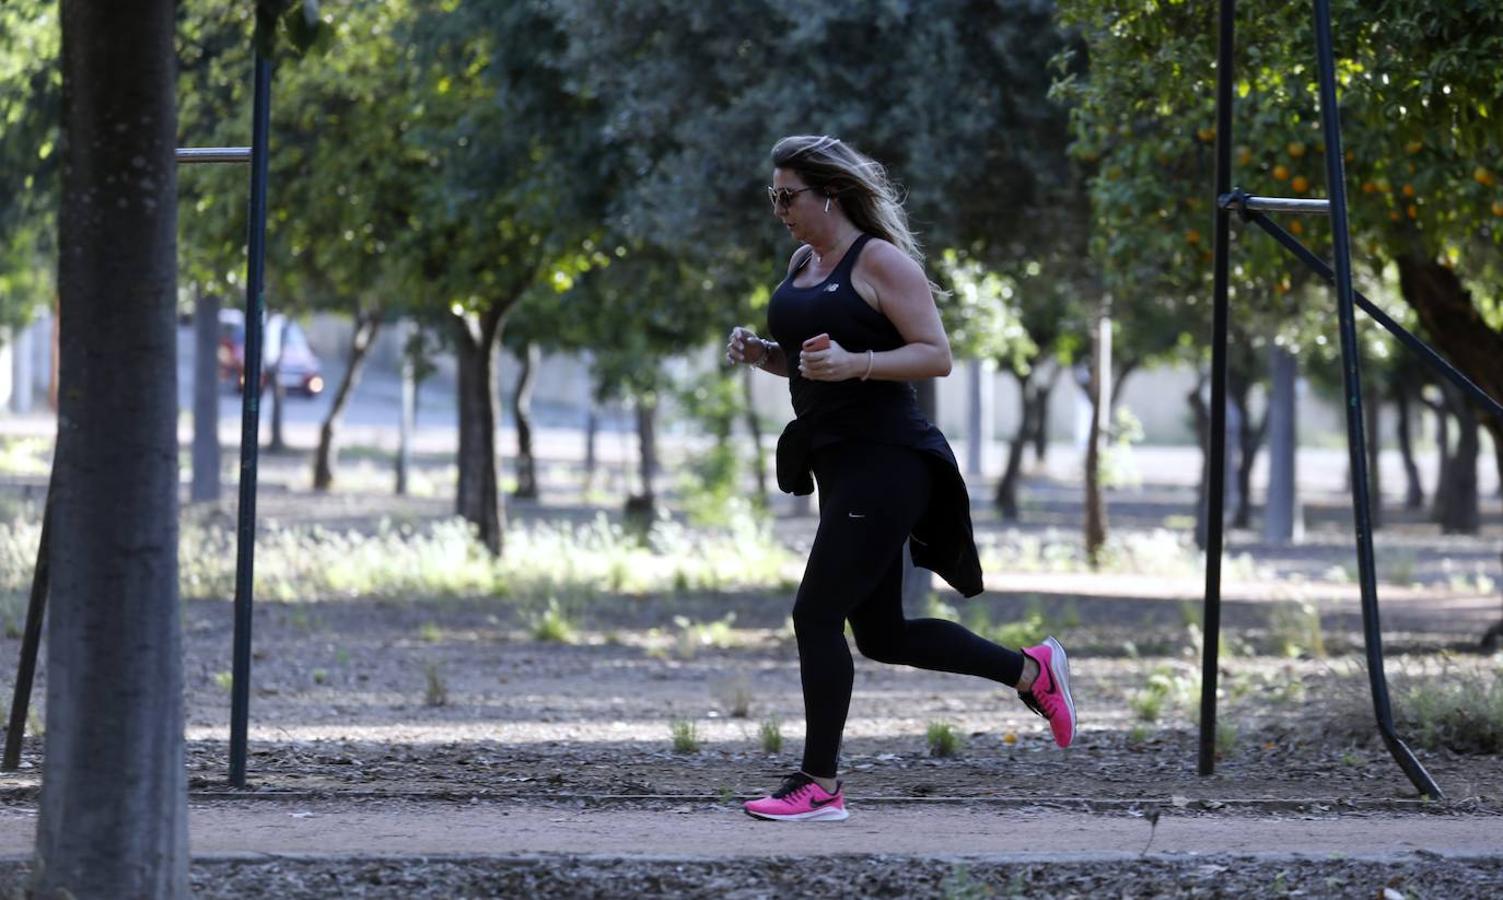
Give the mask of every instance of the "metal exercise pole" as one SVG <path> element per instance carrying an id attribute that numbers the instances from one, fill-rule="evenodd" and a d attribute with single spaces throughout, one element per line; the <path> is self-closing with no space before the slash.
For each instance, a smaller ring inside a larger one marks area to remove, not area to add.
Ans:
<path id="1" fill-rule="evenodd" d="M 1228 317 L 1228 272 L 1230 225 L 1230 212 L 1216 203 L 1214 227 L 1214 265 L 1210 448 L 1207 478 L 1205 581 L 1198 774 L 1205 776 L 1214 772 L 1220 618 L 1221 606 L 1220 588 L 1223 547 L 1223 515 L 1225 467 Z M 1218 57 L 1215 196 L 1219 197 L 1230 190 L 1233 105 L 1234 0 L 1220 0 Z"/>
<path id="2" fill-rule="evenodd" d="M 40 645 L 45 608 L 50 579 L 49 544 L 56 483 L 56 467 L 54 463 L 44 504 L 43 522 L 33 578 L 16 680 L 14 688 L 3 758 L 0 762 L 0 770 L 11 771 L 19 769 L 22 744 L 28 715 L 31 692 Z"/>
<path id="3" fill-rule="evenodd" d="M 245 321 L 245 349 L 238 510 L 236 585 L 235 590 L 229 762 L 229 782 L 236 788 L 245 787 L 249 703 L 256 494 L 259 441 L 259 408 L 263 350 L 264 272 L 271 62 L 258 51 L 255 55 L 248 248 L 249 253 Z"/>
<path id="4" fill-rule="evenodd" d="M 1392 755 L 1420 793 L 1437 799 L 1443 796 L 1439 788 L 1395 732 L 1384 670 L 1371 530 L 1364 428 L 1361 404 L 1359 356 L 1356 343 L 1354 303 L 1340 133 L 1330 22 L 1329 0 L 1316 0 L 1315 13 L 1320 99 L 1332 217 L 1337 306 L 1343 358 L 1343 378 L 1347 407 L 1350 466 L 1353 474 L 1353 505 L 1366 653 L 1375 713 L 1381 734 Z"/>
<path id="5" fill-rule="evenodd" d="M 21 749 L 26 727 L 50 581 L 49 541 L 56 482 L 54 467 L 44 502 L 43 526 L 34 571 L 3 755 L 0 759 L 0 771 L 11 771 L 19 768 Z M 177 148 L 176 159 L 178 164 L 244 162 L 250 159 L 250 148 L 220 147 L 216 148 Z"/>
<path id="6" fill-rule="evenodd" d="M 1439 788 L 1395 732 L 1383 664 L 1368 491 L 1369 487 L 1354 302 L 1339 112 L 1336 90 L 1329 0 L 1315 0 L 1314 9 L 1319 78 L 1318 84 L 1334 248 L 1335 287 L 1342 358 L 1360 590 L 1366 652 L 1375 712 L 1380 732 L 1395 759 L 1421 794 L 1437 800 L 1443 796 Z"/>

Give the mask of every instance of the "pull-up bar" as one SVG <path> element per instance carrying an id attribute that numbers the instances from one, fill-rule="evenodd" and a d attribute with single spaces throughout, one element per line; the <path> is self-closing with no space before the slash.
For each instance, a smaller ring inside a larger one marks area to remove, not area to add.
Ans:
<path id="1" fill-rule="evenodd" d="M 1328 200 L 1316 199 L 1286 198 L 1251 196 L 1239 191 L 1234 191 L 1218 196 L 1218 207 L 1245 213 L 1251 211 L 1285 212 L 1307 214 L 1330 214 L 1330 204 Z"/>
<path id="2" fill-rule="evenodd" d="M 1217 667 L 1220 621 L 1220 571 L 1224 524 L 1222 514 L 1225 461 L 1226 359 L 1227 355 L 1229 223 L 1232 210 L 1263 229 L 1334 287 L 1341 349 L 1355 533 L 1367 668 L 1379 734 L 1397 763 L 1422 796 L 1440 799 L 1441 789 L 1396 733 L 1385 674 L 1376 583 L 1355 309 L 1360 308 L 1495 416 L 1503 416 L 1503 404 L 1492 398 L 1417 337 L 1409 333 L 1354 289 L 1329 0 L 1314 0 L 1314 30 L 1318 68 L 1318 89 L 1329 200 L 1257 197 L 1231 187 L 1234 22 L 1235 0 L 1221 0 L 1218 51 L 1215 244 L 1212 355 L 1212 426 L 1209 452 L 1208 518 L 1199 767 L 1202 776 L 1214 771 Z M 1335 265 L 1329 265 L 1264 215 L 1264 211 L 1331 215 Z"/>
<path id="3" fill-rule="evenodd" d="M 176 153 L 176 161 L 180 164 L 211 163 L 249 163 L 252 158 L 252 147 L 206 147 L 204 148 L 177 148 Z"/>
<path id="4" fill-rule="evenodd" d="M 251 147 L 177 148 L 175 157 L 177 164 L 251 164 L 245 339 L 245 387 L 242 393 L 242 427 L 232 673 L 229 782 L 235 787 L 244 787 L 245 779 L 251 646 L 251 622 L 259 421 L 259 403 L 263 348 L 264 274 L 271 64 L 257 52 L 254 63 L 253 138 Z M 49 581 L 48 546 L 55 484 L 50 483 L 43 515 L 42 536 L 36 562 L 3 756 L 0 760 L 0 770 L 18 769 L 39 647 Z"/>

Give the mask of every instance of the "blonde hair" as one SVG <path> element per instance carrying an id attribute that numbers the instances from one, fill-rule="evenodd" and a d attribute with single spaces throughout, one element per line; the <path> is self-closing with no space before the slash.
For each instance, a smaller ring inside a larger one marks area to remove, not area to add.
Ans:
<path id="1" fill-rule="evenodd" d="M 923 267 L 923 254 L 908 224 L 907 216 L 897 191 L 882 165 L 834 137 L 828 136 L 799 135 L 781 138 L 770 152 L 774 166 L 795 172 L 811 188 L 826 196 L 838 199 L 847 216 L 857 228 L 891 243 Z"/>

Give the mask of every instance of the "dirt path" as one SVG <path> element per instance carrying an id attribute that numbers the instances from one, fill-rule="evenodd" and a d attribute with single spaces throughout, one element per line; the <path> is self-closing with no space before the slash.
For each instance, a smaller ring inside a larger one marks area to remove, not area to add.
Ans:
<path id="1" fill-rule="evenodd" d="M 856 805 L 848 822 L 805 825 L 760 822 L 744 816 L 734 804 L 698 805 L 664 809 L 582 809 L 511 802 L 460 804 L 328 801 L 289 804 L 258 801 L 194 805 L 190 815 L 190 840 L 195 857 L 273 854 L 300 857 L 504 856 L 581 853 L 649 859 L 679 858 L 726 859 L 780 855 L 893 854 L 1005 861 L 1137 859 L 1147 847 L 1151 855 L 1231 855 L 1282 858 L 1331 856 L 1380 858 L 1429 853 L 1458 857 L 1503 856 L 1503 817 L 1374 814 L 1327 816 L 1164 815 L 1154 827 L 1141 813 L 1100 814 L 958 806 L 879 804 Z M 0 858 L 27 858 L 34 838 L 35 812 L 14 807 L 0 810 Z"/>

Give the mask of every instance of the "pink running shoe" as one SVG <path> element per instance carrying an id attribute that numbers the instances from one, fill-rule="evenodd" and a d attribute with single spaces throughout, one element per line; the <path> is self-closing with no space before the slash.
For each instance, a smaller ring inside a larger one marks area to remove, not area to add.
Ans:
<path id="1" fill-rule="evenodd" d="M 1054 637 L 1050 636 L 1041 644 L 1021 651 L 1039 664 L 1040 672 L 1029 692 L 1020 693 L 1021 700 L 1031 709 L 1048 720 L 1057 746 L 1067 748 L 1073 740 L 1076 727 L 1076 712 L 1069 686 L 1069 668 L 1065 650 Z"/>
<path id="2" fill-rule="evenodd" d="M 744 804 L 747 815 L 762 819 L 786 821 L 840 821 L 848 818 L 849 814 L 845 807 L 842 786 L 838 785 L 835 794 L 828 793 L 803 772 L 797 772 L 787 777 L 779 789 L 770 795 Z"/>

